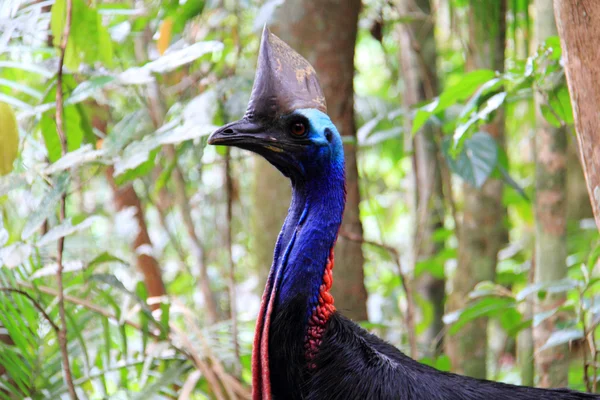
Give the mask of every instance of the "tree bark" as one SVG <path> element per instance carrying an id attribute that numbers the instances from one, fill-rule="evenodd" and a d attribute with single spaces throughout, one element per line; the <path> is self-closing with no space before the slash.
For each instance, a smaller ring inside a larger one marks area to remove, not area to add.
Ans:
<path id="1" fill-rule="evenodd" d="M 536 130 L 535 143 L 536 165 L 535 182 L 536 188 L 535 211 L 535 227 L 536 231 L 535 252 L 536 264 L 540 267 L 535 269 L 534 278 L 536 285 L 559 280 L 565 277 L 567 272 L 566 257 L 566 224 L 567 220 L 566 207 L 567 147 L 567 139 L 565 129 L 552 127 L 542 115 L 540 107 L 547 102 L 544 94 L 536 93 L 535 97 L 536 107 Z M 558 313 L 533 328 L 535 352 L 535 364 L 539 379 L 538 385 L 542 387 L 565 387 L 568 382 L 568 345 L 566 344 L 542 351 L 540 350 L 555 329 L 561 318 Z M 557 34 L 553 10 L 545 0 L 535 0 L 536 17 L 535 22 L 535 37 L 537 43 L 542 43 L 546 38 Z M 565 302 L 565 293 L 555 294 L 548 293 L 544 299 L 535 298 L 534 313 L 539 313 L 551 310 Z"/>
<path id="2" fill-rule="evenodd" d="M 354 51 L 357 31 L 358 14 L 361 6 L 360 0 L 289 0 L 276 11 L 273 31 L 311 62 L 317 72 L 327 101 L 328 113 L 342 135 L 356 139 L 353 102 Z M 335 280 L 332 291 L 337 307 L 349 317 L 356 320 L 367 320 L 366 302 L 367 294 L 364 284 L 363 264 L 364 260 L 361 244 L 339 237 L 336 247 Z M 355 142 L 345 144 L 347 201 L 341 230 L 362 236 L 362 228 L 359 212 L 360 199 L 356 155 L 356 147 Z"/>
<path id="3" fill-rule="evenodd" d="M 261 294 L 264 289 L 262 285 L 266 282 L 273 258 L 274 246 L 283 222 L 286 216 L 291 197 L 291 192 L 289 180 L 283 176 L 280 172 L 261 157 L 254 155 L 253 182 L 252 190 L 253 210 L 251 224 L 251 242 L 253 258 L 253 264 L 259 277 L 258 294 Z"/>
<path id="4" fill-rule="evenodd" d="M 149 297 L 165 296 L 166 292 L 158 261 L 150 255 L 136 252 L 139 247 L 145 245 L 152 246 L 144 216 L 143 206 L 132 185 L 130 183 L 119 188 L 113 177 L 114 169 L 111 165 L 105 172 L 107 180 L 113 191 L 113 201 L 118 211 L 128 207 L 134 207 L 136 211 L 135 217 L 138 223 L 139 231 L 133 243 L 133 250 L 136 255 L 136 263 L 138 270 L 142 273 Z M 106 133 L 107 131 L 106 111 L 105 107 L 94 104 L 93 106 L 99 110 L 105 109 L 103 111 L 96 112 L 92 120 L 92 125 L 101 132 Z M 159 308 L 160 304 L 156 303 L 150 306 L 153 310 Z"/>
<path id="5" fill-rule="evenodd" d="M 580 154 L 589 195 L 598 228 L 600 229 L 600 138 L 598 110 L 600 106 L 600 88 L 597 83 L 600 79 L 600 54 L 595 50 L 600 40 L 600 2 L 593 0 L 554 0 L 554 7 L 561 44 L 567 82 L 571 98 Z"/>
<path id="6" fill-rule="evenodd" d="M 432 258 L 441 250 L 442 246 L 433 240 L 433 233 L 443 226 L 444 214 L 444 202 L 437 144 L 442 134 L 433 124 L 427 124 L 413 138 L 413 177 L 415 200 L 413 210 L 413 218 L 415 229 L 413 233 L 414 253 L 415 262 L 423 261 Z M 398 7 L 401 14 L 406 15 L 418 12 L 425 13 L 431 17 L 427 20 L 399 25 L 400 43 L 400 61 L 404 83 L 403 104 L 407 111 L 422 101 L 430 100 L 439 94 L 436 66 L 437 51 L 434 34 L 434 21 L 431 11 L 430 0 L 402 0 Z M 435 340 L 443 329 L 442 319 L 444 311 L 445 280 L 436 277 L 426 272 L 416 279 L 415 284 L 419 295 L 433 307 L 433 319 L 420 339 L 424 345 L 435 344 L 434 350 L 439 350 L 441 342 Z M 411 132 L 412 121 L 406 117 L 405 131 Z"/>
<path id="7" fill-rule="evenodd" d="M 160 267 L 157 260 L 153 256 L 137 251 L 143 245 L 152 246 L 144 216 L 143 207 L 139 198 L 132 185 L 128 184 L 121 187 L 116 186 L 113 176 L 114 170 L 111 165 L 106 171 L 107 180 L 113 190 L 114 195 L 113 200 L 117 209 L 120 210 L 130 207 L 134 207 L 136 211 L 135 218 L 138 224 L 139 230 L 133 244 L 133 250 L 136 254 L 137 266 L 138 270 L 142 273 L 149 297 L 155 297 L 165 295 L 166 291 L 162 278 Z M 151 309 L 158 309 L 159 303 L 151 305 Z"/>
<path id="8" fill-rule="evenodd" d="M 453 311 L 463 308 L 467 305 L 468 294 L 479 281 L 494 280 L 498 253 L 506 238 L 506 231 L 504 225 L 505 210 L 502 203 L 503 184 L 501 180 L 491 178 L 479 189 L 463 184 L 464 201 L 462 222 L 459 234 L 458 266 L 453 279 L 453 290 L 448 299 L 448 310 Z M 469 7 L 469 36 L 466 69 L 470 71 L 483 68 L 503 71 L 506 33 L 506 0 L 487 2 L 472 0 Z M 465 325 L 455 336 L 446 341 L 446 349 L 455 372 L 478 378 L 487 378 L 487 318 L 479 318 Z M 504 111 L 499 109 L 493 121 L 479 128 L 487 132 L 496 140 L 499 147 L 504 147 Z"/>

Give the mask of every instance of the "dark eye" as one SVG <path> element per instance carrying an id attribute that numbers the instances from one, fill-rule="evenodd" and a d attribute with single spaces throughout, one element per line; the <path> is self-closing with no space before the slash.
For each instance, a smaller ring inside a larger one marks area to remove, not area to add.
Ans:
<path id="1" fill-rule="evenodd" d="M 291 132 L 294 136 L 303 136 L 306 132 L 306 125 L 302 122 L 295 122 L 293 123 L 292 123 L 290 128 Z"/>

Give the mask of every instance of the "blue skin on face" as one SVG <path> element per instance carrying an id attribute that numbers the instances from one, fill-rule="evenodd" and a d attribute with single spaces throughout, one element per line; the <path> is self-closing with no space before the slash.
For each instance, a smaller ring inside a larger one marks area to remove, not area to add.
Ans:
<path id="1" fill-rule="evenodd" d="M 342 139 L 337 129 L 327 114 L 315 109 L 299 109 L 294 114 L 300 114 L 306 117 L 310 123 L 308 137 L 314 145 L 309 146 L 301 160 L 309 179 L 311 174 L 320 175 L 320 173 L 339 172 L 340 166 L 343 172 L 344 158 Z"/>

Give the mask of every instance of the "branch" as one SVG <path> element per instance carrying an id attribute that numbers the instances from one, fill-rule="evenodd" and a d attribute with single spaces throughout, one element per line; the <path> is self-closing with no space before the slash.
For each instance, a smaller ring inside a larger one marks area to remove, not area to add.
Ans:
<path id="1" fill-rule="evenodd" d="M 397 267 L 397 272 L 401 279 L 407 302 L 407 306 L 405 318 L 410 348 L 410 354 L 413 359 L 416 359 L 418 355 L 414 323 L 414 301 L 411 284 L 408 275 L 403 272 L 399 252 L 394 248 L 386 244 L 367 240 L 360 235 L 342 230 L 340 230 L 339 235 L 351 241 L 365 244 L 380 248 L 390 253 Z"/>
<path id="2" fill-rule="evenodd" d="M 233 260 L 232 247 L 232 217 L 233 195 L 233 180 L 231 172 L 231 165 L 230 148 L 227 146 L 225 157 L 225 167 L 227 210 L 226 215 L 226 242 L 229 266 L 229 281 L 230 303 L 230 314 L 232 322 L 232 339 L 235 359 L 234 362 L 235 370 L 238 375 L 241 374 L 240 352 L 238 338 L 237 315 L 235 276 L 235 265 Z"/>
<path id="3" fill-rule="evenodd" d="M 0 291 L 5 292 L 16 293 L 26 297 L 30 300 L 35 307 L 43 316 L 46 320 L 51 326 L 57 335 L 59 334 L 60 328 L 56 325 L 52 319 L 45 311 L 41 304 L 36 300 L 28 293 L 22 290 L 16 289 L 14 288 L 0 287 Z"/>
<path id="4" fill-rule="evenodd" d="M 58 290 L 58 306 L 61 328 L 57 331 L 59 345 L 62 357 L 62 363 L 65 381 L 68 388 L 69 394 L 72 400 L 78 399 L 73 382 L 70 367 L 67 343 L 67 326 L 64 302 L 63 277 L 63 254 L 65 237 L 58 238 L 57 251 L 57 263 L 58 265 L 56 274 Z M 70 32 L 72 17 L 72 0 L 66 0 L 66 18 L 59 49 L 60 53 L 58 66 L 56 94 L 56 125 L 61 147 L 61 155 L 64 157 L 68 151 L 67 138 L 64 129 L 64 124 L 63 117 L 64 113 L 63 106 L 63 69 L 66 50 Z M 65 220 L 66 212 L 66 192 L 61 195 L 59 224 Z"/>

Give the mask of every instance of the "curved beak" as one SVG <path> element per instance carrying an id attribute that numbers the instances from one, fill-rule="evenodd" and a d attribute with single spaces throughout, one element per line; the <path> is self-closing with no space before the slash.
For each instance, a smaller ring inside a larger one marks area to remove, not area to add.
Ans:
<path id="1" fill-rule="evenodd" d="M 228 124 L 218 129 L 211 134 L 208 139 L 208 144 L 215 145 L 219 145 L 236 146 L 246 148 L 249 146 L 259 145 L 264 142 L 264 128 L 262 125 L 242 119 Z"/>

